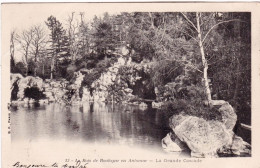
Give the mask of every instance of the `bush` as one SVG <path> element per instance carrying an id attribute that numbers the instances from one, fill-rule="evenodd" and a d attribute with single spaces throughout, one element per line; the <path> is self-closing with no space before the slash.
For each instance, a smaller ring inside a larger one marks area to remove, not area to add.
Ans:
<path id="1" fill-rule="evenodd" d="M 24 93 L 24 97 L 30 98 L 35 100 L 37 101 L 41 99 L 45 99 L 47 97 L 42 93 L 44 92 L 40 91 L 37 87 L 32 87 L 28 88 L 25 88 Z"/>
<path id="2" fill-rule="evenodd" d="M 102 73 L 103 73 L 108 70 L 106 69 L 108 68 L 114 64 L 117 60 L 115 57 L 110 57 L 112 58 L 108 58 L 101 61 L 96 64 L 95 68 L 91 69 L 93 70 L 87 73 L 85 73 L 85 76 L 83 80 L 81 86 L 83 87 L 85 86 L 89 89 L 91 96 L 92 94 L 94 90 L 95 89 L 91 87 L 92 83 L 100 77 Z"/>
<path id="3" fill-rule="evenodd" d="M 170 117 L 173 115 L 179 114 L 179 113 L 183 112 L 188 115 L 195 116 L 202 118 L 206 120 L 216 120 L 221 121 L 222 119 L 221 113 L 220 113 L 216 107 L 210 107 L 203 104 L 201 101 L 199 104 L 197 100 L 190 100 L 180 99 L 178 100 L 170 101 L 164 104 L 163 109 L 168 117 Z"/>
<path id="4" fill-rule="evenodd" d="M 206 100 L 206 96 L 204 88 L 201 82 L 195 81 L 195 82 L 191 79 L 189 75 L 183 76 L 185 75 L 181 75 L 177 77 L 176 77 L 174 82 L 169 83 L 162 88 L 162 90 L 163 90 L 161 94 L 164 98 L 164 100 L 169 100 L 168 97 L 172 99 L 166 103 L 165 104 L 164 109 L 166 112 L 168 117 L 178 113 L 183 112 L 188 115 L 196 116 L 202 118 L 206 120 L 222 120 L 221 114 L 219 112 L 215 107 L 210 107 L 203 104 L 204 100 Z"/>
<path id="5" fill-rule="evenodd" d="M 77 68 L 74 64 L 70 64 L 70 66 L 69 64 L 66 70 L 66 77 L 64 78 L 68 79 L 66 80 L 73 79 L 74 75 L 74 74 L 77 70 Z"/>

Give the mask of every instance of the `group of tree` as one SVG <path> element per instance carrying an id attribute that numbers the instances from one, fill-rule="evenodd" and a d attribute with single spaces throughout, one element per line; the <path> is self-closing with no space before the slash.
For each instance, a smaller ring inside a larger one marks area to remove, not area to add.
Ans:
<path id="1" fill-rule="evenodd" d="M 213 12 L 209 13 L 191 12 L 137 12 L 129 13 L 125 12 L 115 15 L 110 15 L 106 13 L 101 17 L 95 16 L 91 22 L 87 23 L 84 17 L 84 13 L 78 13 L 72 12 L 63 24 L 55 17 L 51 16 L 41 25 L 34 26 L 20 33 L 12 32 L 10 49 L 11 59 L 11 72 L 19 72 L 25 75 L 35 75 L 45 78 L 71 78 L 74 72 L 81 69 L 92 70 L 87 76 L 92 81 L 84 81 L 90 86 L 93 81 L 111 64 L 120 53 L 119 51 L 120 47 L 125 46 L 129 51 L 128 55 L 135 63 L 145 62 L 152 66 L 149 75 L 150 79 L 148 85 L 154 88 L 162 86 L 170 82 L 174 82 L 175 78 L 181 74 L 187 77 L 192 85 L 202 85 L 205 98 L 210 103 L 212 97 L 231 101 L 237 109 L 246 111 L 250 110 L 251 84 L 251 18 L 250 13 L 234 13 Z M 23 56 L 22 62 L 15 62 L 15 45 L 18 45 L 19 51 Z M 62 27 L 66 24 L 66 28 Z"/>

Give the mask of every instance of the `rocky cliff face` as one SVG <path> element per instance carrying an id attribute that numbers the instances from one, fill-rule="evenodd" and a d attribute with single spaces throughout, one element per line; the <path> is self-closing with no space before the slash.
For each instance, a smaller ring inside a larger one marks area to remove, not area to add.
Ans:
<path id="1" fill-rule="evenodd" d="M 91 101 L 104 101 L 107 99 L 108 95 L 109 87 L 113 85 L 115 82 L 118 72 L 119 68 L 124 65 L 125 65 L 126 61 L 124 58 L 119 58 L 117 62 L 111 67 L 108 68 L 107 72 L 101 74 L 101 77 L 92 83 L 91 87 L 95 89 L 93 92 L 93 94 L 91 96 L 89 89 L 85 87 L 83 89 L 83 93 L 82 100 Z"/>
<path id="2" fill-rule="evenodd" d="M 134 85 L 136 81 L 141 79 L 141 77 L 137 75 L 134 71 L 136 70 L 137 66 L 137 64 L 135 64 L 131 63 L 131 59 L 123 58 L 125 57 L 120 57 L 117 62 L 107 69 L 107 71 L 101 74 L 100 78 L 99 78 L 92 83 L 91 88 L 93 91 L 91 95 L 90 90 L 90 88 L 84 87 L 83 88 L 83 93 L 82 100 L 85 101 L 106 101 L 125 102 L 135 97 L 132 93 L 133 93 L 133 90 L 128 86 L 130 85 Z"/>
<path id="3" fill-rule="evenodd" d="M 17 101 L 23 101 L 25 98 L 24 92 L 26 88 L 37 87 L 46 97 L 46 101 L 51 102 L 56 101 L 56 102 L 77 104 L 81 101 L 121 101 L 128 100 L 135 97 L 132 93 L 133 92 L 122 78 L 120 74 L 120 67 L 126 67 L 132 71 L 135 65 L 131 65 L 131 59 L 127 59 L 123 57 L 120 57 L 117 62 L 110 67 L 97 79 L 92 83 L 91 88 L 93 90 L 92 94 L 87 86 L 82 86 L 82 82 L 86 76 L 79 71 L 74 73 L 74 81 L 72 82 L 66 81 L 65 79 L 55 80 L 42 80 L 41 78 L 29 76 L 24 78 L 21 74 L 11 74 L 11 91 L 14 87 L 14 82 L 18 86 L 17 96 Z M 130 83 L 135 84 L 133 83 L 141 78 L 131 73 L 128 76 Z"/>
<path id="4" fill-rule="evenodd" d="M 177 142 L 172 138 L 170 142 L 168 137 L 164 138 L 163 142 L 167 141 L 167 143 L 163 143 L 163 147 L 167 149 L 167 147 L 171 148 L 176 144 L 176 145 L 180 144 L 179 140 L 183 143 L 185 143 L 191 151 L 191 156 L 196 157 L 217 157 L 218 153 L 222 153 L 235 154 L 240 155 L 241 153 L 245 153 L 250 154 L 250 145 L 245 142 L 232 131 L 236 123 L 237 117 L 231 105 L 227 102 L 220 100 L 222 101 L 213 101 L 213 106 L 218 106 L 218 110 L 222 116 L 222 121 L 211 120 L 207 120 L 194 116 L 186 115 L 182 113 L 175 115 L 171 117 L 169 122 L 171 128 L 176 136 L 178 141 Z M 180 149 L 175 146 L 175 150 L 179 150 Z M 170 150 L 174 152 L 174 149 Z"/>
<path id="5" fill-rule="evenodd" d="M 18 87 L 17 98 L 17 100 L 23 100 L 24 98 L 24 92 L 25 88 L 29 88 L 34 87 L 38 88 L 41 91 L 43 91 L 43 88 L 44 84 L 42 79 L 38 77 L 36 77 L 28 76 L 24 78 L 22 75 L 18 74 L 11 74 L 11 90 L 13 90 L 13 87 L 16 83 Z"/>
<path id="6" fill-rule="evenodd" d="M 25 90 L 29 88 L 37 88 L 38 92 L 41 92 L 46 98 L 44 101 L 42 100 L 39 101 L 44 103 L 53 101 L 62 102 L 64 99 L 64 95 L 66 94 L 67 88 L 69 82 L 65 80 L 44 80 L 38 77 L 26 76 L 28 77 L 23 77 L 19 74 L 11 74 L 11 89 L 13 93 L 13 86 L 16 85 L 18 86 L 18 91 L 16 94 L 16 99 L 11 101 L 14 103 L 20 103 L 24 102 L 27 103 L 27 99 L 31 99 L 31 98 L 26 96 L 25 94 Z M 30 101 L 34 103 L 35 100 Z"/>

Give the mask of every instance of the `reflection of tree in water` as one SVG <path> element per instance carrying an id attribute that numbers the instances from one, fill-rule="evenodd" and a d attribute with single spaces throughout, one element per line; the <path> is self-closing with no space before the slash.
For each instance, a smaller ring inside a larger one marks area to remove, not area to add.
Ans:
<path id="1" fill-rule="evenodd" d="M 90 113 L 93 113 L 94 111 L 94 103 L 90 103 Z"/>
<path id="2" fill-rule="evenodd" d="M 28 123 L 23 122 L 28 126 L 25 127 L 29 130 L 33 129 L 34 134 L 30 131 L 27 131 L 26 136 L 31 137 L 47 136 L 53 138 L 65 138 L 69 140 L 73 139 L 78 140 L 78 139 L 90 142 L 107 143 L 114 143 L 128 145 L 148 145 L 159 146 L 162 137 L 164 137 L 164 129 L 159 125 L 165 122 L 159 112 L 155 110 L 148 109 L 144 111 L 138 109 L 138 106 L 124 105 L 114 104 L 96 103 L 85 103 L 81 106 L 64 106 L 60 104 L 52 103 L 54 104 L 49 104 L 43 109 L 34 108 L 30 109 L 35 113 L 39 109 L 38 116 L 34 116 L 30 114 L 32 121 Z M 19 113 L 21 117 L 23 111 L 19 111 L 15 113 Z"/>
<path id="3" fill-rule="evenodd" d="M 159 143 L 161 139 L 165 136 L 168 130 L 166 132 L 165 126 L 161 126 L 163 122 L 164 123 L 167 123 L 161 119 L 164 119 L 159 116 L 161 115 L 157 115 L 157 110 L 149 109 L 143 111 L 139 109 L 134 109 L 130 112 L 132 113 L 128 113 L 125 115 L 121 115 L 121 121 L 126 125 L 120 128 L 121 136 L 124 137 L 128 138 L 128 141 L 131 141 L 136 144 L 143 144 L 141 143 L 150 144 Z"/>

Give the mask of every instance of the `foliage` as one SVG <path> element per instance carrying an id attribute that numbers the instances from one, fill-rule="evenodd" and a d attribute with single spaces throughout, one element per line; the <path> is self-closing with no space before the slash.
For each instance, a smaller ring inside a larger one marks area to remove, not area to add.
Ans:
<path id="1" fill-rule="evenodd" d="M 51 46 L 49 49 L 49 53 L 51 56 L 52 61 L 51 64 L 51 78 L 53 78 L 53 73 L 58 69 L 57 65 L 58 61 L 58 59 L 62 59 L 60 60 L 66 59 L 66 55 L 67 57 L 69 52 L 68 41 L 68 37 L 66 37 L 65 32 L 65 31 L 62 26 L 62 24 L 53 16 L 49 16 L 51 17 L 48 17 L 46 24 L 50 30 L 51 32 L 50 36 L 51 42 Z"/>
<path id="2" fill-rule="evenodd" d="M 31 28 L 23 31 L 16 36 L 15 32 L 11 34 L 10 48 L 12 72 L 18 72 L 24 76 L 36 74 L 43 78 L 49 78 L 53 72 L 54 77 L 72 79 L 75 71 L 85 72 L 85 77 L 81 87 L 86 86 L 92 91 L 96 88 L 91 87 L 92 83 L 100 77 L 117 59 L 121 53 L 122 48 L 126 48 L 130 52 L 124 56 L 132 59 L 132 66 L 121 66 L 115 85 L 110 87 L 111 96 L 118 93 L 118 97 L 122 96 L 121 90 L 125 87 L 132 89 L 134 94 L 141 98 L 154 99 L 159 96 L 164 100 L 173 100 L 181 105 L 183 101 L 199 109 L 205 106 L 196 103 L 205 100 L 205 86 L 202 82 L 208 81 L 213 99 L 222 99 L 230 102 L 238 112 L 239 119 L 247 118 L 250 122 L 251 98 L 251 19 L 250 13 L 222 12 L 210 12 L 203 13 L 187 12 L 183 13 L 175 12 L 123 12 L 115 15 L 110 15 L 106 13 L 101 17 L 95 16 L 89 24 L 84 18 L 84 13 L 72 15 L 71 21 L 77 22 L 66 29 L 54 16 L 50 16 L 45 23 L 50 31 L 48 43 L 42 45 L 37 56 L 36 52 L 37 40 L 34 32 Z M 14 49 L 17 42 L 21 45 L 20 53 L 24 57 L 22 62 L 15 62 Z M 203 80 L 203 76 L 205 65 L 202 60 L 200 49 L 204 49 L 204 55 L 208 66 L 207 75 L 209 80 Z M 200 109 L 203 113 L 209 109 Z M 78 58 L 72 62 L 72 57 Z M 197 23 L 199 19 L 199 33 Z M 78 15 L 80 22 L 76 21 Z M 153 92 L 158 88 L 158 93 Z M 45 37 L 47 32 L 43 30 Z M 199 44 L 201 40 L 203 48 Z M 141 78 L 134 81 L 136 77 Z M 200 40 L 198 34 L 202 36 Z"/>
<path id="3" fill-rule="evenodd" d="M 188 115 L 195 116 L 202 118 L 203 118 L 206 120 L 213 120 L 222 121 L 222 117 L 221 114 L 216 107 L 212 107 L 203 105 L 200 103 L 195 102 L 191 100 L 179 99 L 175 99 L 177 100 L 167 102 L 163 107 L 163 109 L 168 117 L 170 117 L 173 115 L 175 115 L 181 113 Z"/>
<path id="4" fill-rule="evenodd" d="M 18 64 L 17 62 L 13 68 L 13 73 L 19 73 L 24 76 L 26 76 L 27 70 L 25 66 L 22 62 L 18 62 Z"/>
<path id="5" fill-rule="evenodd" d="M 24 93 L 24 97 L 30 98 L 35 100 L 37 101 L 41 99 L 45 99 L 47 97 L 42 93 L 44 92 L 40 91 L 38 87 L 32 87 L 28 88 L 25 88 Z"/>
<path id="6" fill-rule="evenodd" d="M 174 81 L 176 77 L 183 73 L 183 66 L 181 65 L 173 59 L 172 60 L 166 59 L 168 60 L 159 60 L 158 62 L 154 63 L 154 65 L 152 69 L 151 76 L 152 74 L 152 79 L 155 86 L 159 86 L 160 85 L 162 86 L 170 82 Z"/>

